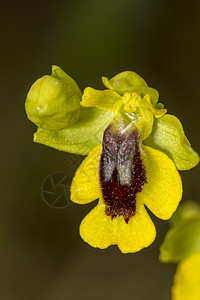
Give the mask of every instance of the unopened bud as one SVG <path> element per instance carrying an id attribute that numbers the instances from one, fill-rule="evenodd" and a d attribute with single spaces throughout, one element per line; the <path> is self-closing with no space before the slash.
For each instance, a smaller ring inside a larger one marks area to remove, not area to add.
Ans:
<path id="1" fill-rule="evenodd" d="M 65 128 L 73 124 L 78 120 L 80 111 L 80 99 L 82 94 L 78 86 L 73 79 L 69 76 L 57 66 L 52 66 L 52 72 L 51 76 L 47 75 L 40 78 L 32 85 L 27 95 L 25 106 L 26 112 L 29 119 L 38 126 L 44 129 L 49 130 L 60 130 Z"/>

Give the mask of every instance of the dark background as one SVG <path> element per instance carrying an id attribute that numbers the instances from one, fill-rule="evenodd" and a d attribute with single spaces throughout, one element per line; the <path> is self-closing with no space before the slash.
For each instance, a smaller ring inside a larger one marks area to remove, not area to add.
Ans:
<path id="1" fill-rule="evenodd" d="M 81 221 L 95 204 L 89 204 L 84 206 L 72 204 L 62 209 L 55 209 L 47 205 L 41 198 L 41 187 L 45 177 L 54 172 L 64 172 L 72 177 L 76 168 L 72 161 L 81 162 L 80 157 L 55 150 L 32 142 L 32 136 L 36 128 L 26 117 L 24 109 L 24 102 L 30 86 L 37 78 L 50 73 L 52 63 L 62 67 L 79 85 L 82 90 L 87 86 L 102 89 L 101 76 L 111 77 L 122 71 L 129 70 L 137 72 L 153 87 L 159 90 L 161 99 L 170 113 L 178 116 L 184 125 L 186 133 L 194 148 L 199 151 L 199 128 L 200 52 L 200 1 L 115 0 L 52 1 L 44 2 L 36 0 L 31 2 L 27 1 L 6 1 L 1 8 L 0 28 L 1 32 L 0 50 L 1 136 L 1 174 L 0 185 L 1 189 L 0 212 L 0 300 L 33 300 L 100 299 L 169 300 L 175 265 L 163 265 L 158 261 L 159 247 L 168 227 L 167 222 L 158 219 L 151 215 L 157 227 L 157 239 L 152 246 L 136 254 L 122 255 L 115 246 L 104 250 L 94 249 L 83 242 L 79 237 L 78 228 Z M 181 172 L 184 186 L 183 202 L 188 199 L 199 201 L 199 166 L 192 170 Z"/>

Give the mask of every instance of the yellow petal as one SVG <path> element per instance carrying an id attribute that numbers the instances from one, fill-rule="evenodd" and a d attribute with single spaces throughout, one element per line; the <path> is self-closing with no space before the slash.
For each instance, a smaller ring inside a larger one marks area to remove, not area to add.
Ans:
<path id="1" fill-rule="evenodd" d="M 100 109 L 109 111 L 113 111 L 114 109 L 115 104 L 122 99 L 120 95 L 117 92 L 109 90 L 96 90 L 90 87 L 86 87 L 88 88 L 85 88 L 80 104 L 85 107 L 96 107 Z"/>
<path id="2" fill-rule="evenodd" d="M 76 203 L 83 204 L 89 203 L 89 202 L 93 201 L 99 197 L 101 193 L 99 184 L 98 179 L 98 166 L 100 153 L 101 149 L 101 145 L 99 145 L 93 149 L 87 157 L 86 157 L 77 170 L 73 179 L 70 190 L 71 192 L 71 200 Z"/>
<path id="3" fill-rule="evenodd" d="M 117 244 L 122 253 L 133 253 L 138 251 L 145 247 L 148 247 L 154 240 L 156 235 L 156 231 L 154 225 L 146 211 L 142 203 L 138 203 L 136 209 L 136 215 L 132 217 L 127 224 L 122 216 L 113 219 L 105 214 L 105 205 L 101 197 L 98 204 L 83 220 L 80 226 L 80 234 L 84 241 L 90 245 L 102 249 L 107 248 L 108 246 Z"/>
<path id="4" fill-rule="evenodd" d="M 172 289 L 172 300 L 200 300 L 200 252 L 198 252 L 193 254 L 181 262 L 178 266 L 174 279 L 174 285 Z"/>
<path id="5" fill-rule="evenodd" d="M 97 248 L 104 249 L 113 244 L 115 244 L 115 235 L 116 223 L 114 219 L 112 222 L 111 217 L 108 217 L 105 213 L 105 205 L 103 201 L 104 200 L 100 200 L 98 204 L 82 221 L 80 227 L 80 234 L 83 240 L 93 247 Z"/>
<path id="6" fill-rule="evenodd" d="M 122 253 L 133 253 L 139 251 L 144 248 L 150 246 L 148 245 L 152 244 L 156 236 L 156 232 L 155 227 L 142 203 L 138 202 L 136 205 L 136 212 L 135 216 L 131 217 L 128 224 L 127 224 L 121 216 L 119 220 L 116 219 L 118 222 L 119 229 L 117 235 L 117 242 L 118 246 Z"/>
<path id="7" fill-rule="evenodd" d="M 168 156 L 161 152 L 152 148 L 143 145 L 142 157 L 142 161 L 146 170 L 147 184 L 144 185 L 142 192 L 137 195 L 136 201 L 143 201 L 146 206 L 158 217 L 162 219 L 169 219 L 177 208 L 182 196 L 182 185 L 181 178 L 172 160 L 168 158 Z"/>

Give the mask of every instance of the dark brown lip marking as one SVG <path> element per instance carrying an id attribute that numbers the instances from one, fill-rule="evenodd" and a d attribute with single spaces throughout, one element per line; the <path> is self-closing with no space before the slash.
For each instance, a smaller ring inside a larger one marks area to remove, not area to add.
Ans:
<path id="1" fill-rule="evenodd" d="M 112 219 L 117 216 L 123 216 L 126 223 L 128 223 L 130 218 L 136 214 L 136 197 L 137 193 L 141 192 L 143 185 L 147 182 L 146 177 L 146 173 L 140 157 L 140 143 L 139 134 L 136 129 L 132 129 L 132 130 L 124 125 L 123 132 L 113 130 L 113 124 L 110 124 L 106 129 L 104 133 L 102 149 L 99 166 L 99 179 L 104 201 L 106 205 L 105 213 Z"/>

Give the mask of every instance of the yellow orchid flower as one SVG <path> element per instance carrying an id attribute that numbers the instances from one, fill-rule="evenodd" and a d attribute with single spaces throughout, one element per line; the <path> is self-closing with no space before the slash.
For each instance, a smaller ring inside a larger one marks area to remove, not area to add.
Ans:
<path id="1" fill-rule="evenodd" d="M 149 245 L 154 241 L 156 234 L 155 226 L 151 220 L 145 207 L 146 206 L 158 217 L 162 219 L 169 219 L 178 206 L 182 196 L 182 185 L 180 176 L 173 161 L 164 153 L 143 144 L 143 140 L 147 138 L 152 130 L 154 115 L 158 118 L 164 115 L 166 110 L 162 109 L 158 110 L 152 105 L 149 94 L 143 97 L 136 93 L 125 93 L 122 98 L 115 91 L 96 91 L 88 87 L 84 92 L 81 104 L 86 107 L 93 106 L 102 109 L 109 110 L 113 110 L 114 118 L 104 132 L 102 143 L 93 149 L 77 170 L 71 185 L 71 200 L 76 203 L 85 204 L 99 198 L 99 203 L 83 220 L 80 226 L 80 235 L 89 245 L 103 249 L 111 245 L 118 245 L 119 249 L 124 253 L 136 252 Z"/>
<path id="2" fill-rule="evenodd" d="M 197 252 L 192 254 L 185 259 L 179 263 L 174 279 L 174 284 L 172 288 L 172 300 L 200 300 L 200 252 Z"/>
<path id="3" fill-rule="evenodd" d="M 176 117 L 168 114 L 161 103 L 157 103 L 159 96 L 155 89 L 148 87 L 147 83 L 138 75 L 134 72 L 128 71 L 120 73 L 109 80 L 105 77 L 101 78 L 107 90 L 98 91 L 89 87 L 82 94 L 74 80 L 62 71 L 59 67 L 53 66 L 51 76 L 44 76 L 33 84 L 27 96 L 26 103 L 26 111 L 29 118 L 39 127 L 34 136 L 34 141 L 63 151 L 84 155 L 88 155 L 77 170 L 71 185 L 71 200 L 76 203 L 85 204 L 99 198 L 99 203 L 83 220 L 80 226 L 80 236 L 91 246 L 103 249 L 116 244 L 123 253 L 135 252 L 150 245 L 154 241 L 156 234 L 155 227 L 148 214 L 146 207 L 161 219 L 169 219 L 178 206 L 182 196 L 182 185 L 180 176 L 177 170 L 187 170 L 198 164 L 199 156 L 192 148 L 184 133 L 182 125 Z"/>

